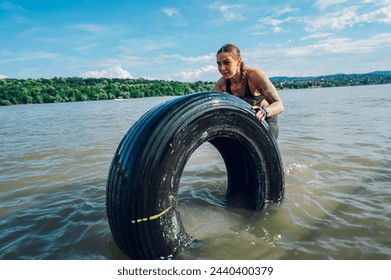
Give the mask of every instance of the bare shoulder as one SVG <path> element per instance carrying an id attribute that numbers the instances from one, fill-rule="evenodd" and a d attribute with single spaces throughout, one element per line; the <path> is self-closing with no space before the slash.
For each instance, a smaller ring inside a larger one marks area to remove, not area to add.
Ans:
<path id="1" fill-rule="evenodd" d="M 255 85 L 262 86 L 262 87 L 269 83 L 270 81 L 268 77 L 262 70 L 253 68 L 250 68 L 248 72 L 248 76 L 250 81 Z"/>
<path id="2" fill-rule="evenodd" d="M 253 69 L 253 71 L 249 72 L 249 78 L 250 82 L 254 88 L 258 89 L 262 95 L 270 104 L 276 101 L 281 101 L 281 100 L 276 89 L 273 84 L 270 80 L 269 78 L 262 70 L 258 69 Z"/>
<path id="3" fill-rule="evenodd" d="M 226 80 L 222 77 L 216 82 L 215 86 L 214 91 L 221 92 L 226 92 Z"/>

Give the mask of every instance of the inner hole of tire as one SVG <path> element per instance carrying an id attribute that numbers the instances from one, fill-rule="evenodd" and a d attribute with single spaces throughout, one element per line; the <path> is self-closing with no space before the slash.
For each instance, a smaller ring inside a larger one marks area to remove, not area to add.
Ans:
<path id="1" fill-rule="evenodd" d="M 183 171 L 180 181 L 178 199 L 179 206 L 182 205 L 202 206 L 206 204 L 221 207 L 225 207 L 226 203 L 227 179 L 227 173 L 224 161 L 220 154 L 215 147 L 208 142 L 201 145 L 191 156 L 186 165 Z"/>
<path id="2" fill-rule="evenodd" d="M 195 236 L 204 235 L 203 230 L 210 231 L 210 229 L 205 229 L 203 223 L 213 220 L 225 210 L 227 206 L 227 199 L 226 195 L 227 189 L 227 173 L 224 161 L 218 150 L 209 142 L 205 142 L 193 152 L 184 169 L 181 177 L 178 192 L 178 209 L 180 213 L 181 220 L 186 230 L 190 235 Z"/>

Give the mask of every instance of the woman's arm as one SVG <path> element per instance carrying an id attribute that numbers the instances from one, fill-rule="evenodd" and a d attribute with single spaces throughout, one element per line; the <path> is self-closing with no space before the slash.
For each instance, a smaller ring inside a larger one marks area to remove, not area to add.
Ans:
<path id="1" fill-rule="evenodd" d="M 261 104 L 261 107 L 264 107 L 267 111 L 267 115 L 270 116 L 276 115 L 284 111 L 284 106 L 282 101 L 277 91 L 266 74 L 262 71 L 257 69 L 257 70 L 251 72 L 250 76 L 249 74 L 250 81 L 254 86 L 261 93 L 263 97 L 269 104 L 269 105 L 265 107 Z M 264 120 L 265 117 L 262 111 L 258 111 L 257 116 L 260 120 Z"/>

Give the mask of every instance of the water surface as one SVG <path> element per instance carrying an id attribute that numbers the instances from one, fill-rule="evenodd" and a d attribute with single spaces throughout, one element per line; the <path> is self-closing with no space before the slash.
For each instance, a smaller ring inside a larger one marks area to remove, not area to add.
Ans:
<path id="1" fill-rule="evenodd" d="M 226 171 L 220 154 L 207 142 L 194 152 L 184 171 L 179 192 L 179 207 L 185 228 L 196 238 L 202 241 L 201 246 L 181 252 L 176 259 L 391 259 L 391 183 L 391 131 L 387 122 L 391 116 L 391 85 L 279 91 L 287 110 L 279 117 L 281 122 L 279 142 L 286 178 L 286 196 L 280 205 L 270 205 L 262 211 L 250 211 L 225 200 Z M 125 259 L 113 241 L 105 212 L 105 192 L 108 169 L 115 150 L 126 131 L 147 110 L 174 97 L 156 97 L 119 101 L 101 101 L 0 107 L 0 198 L 0 259 Z"/>

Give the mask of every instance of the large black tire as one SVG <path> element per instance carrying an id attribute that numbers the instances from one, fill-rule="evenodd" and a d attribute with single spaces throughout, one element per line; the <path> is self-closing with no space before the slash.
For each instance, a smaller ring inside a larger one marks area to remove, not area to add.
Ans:
<path id="1" fill-rule="evenodd" d="M 284 192 L 284 177 L 282 163 L 278 147 L 265 122 L 260 122 L 251 108 L 245 101 L 228 94 L 212 92 L 203 92 L 176 98 L 152 109 L 143 116 L 131 127 L 122 140 L 113 158 L 108 175 L 106 204 L 109 224 L 116 244 L 130 259 L 150 259 L 169 258 L 191 243 L 192 239 L 186 232 L 182 224 L 177 206 L 178 188 L 182 172 L 192 153 L 204 142 L 209 141 L 220 153 L 226 165 L 228 180 L 227 195 L 242 192 L 250 197 L 248 207 L 255 210 L 262 209 L 268 201 L 277 202 L 282 199 Z"/>

